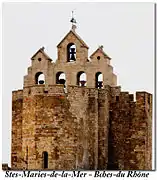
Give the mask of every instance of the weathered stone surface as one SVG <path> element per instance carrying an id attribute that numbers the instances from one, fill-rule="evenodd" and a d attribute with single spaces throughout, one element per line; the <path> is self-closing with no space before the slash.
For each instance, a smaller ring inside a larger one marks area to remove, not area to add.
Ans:
<path id="1" fill-rule="evenodd" d="M 110 105 L 110 115 L 111 113 L 110 125 L 109 150 L 111 148 L 112 156 L 109 162 L 110 166 L 107 168 L 120 169 L 124 169 L 128 170 L 130 169 L 137 170 L 135 169 L 144 170 L 150 170 L 152 161 L 151 160 L 152 149 L 151 127 L 152 110 L 147 111 L 148 103 L 148 97 L 152 102 L 152 95 L 148 93 L 144 92 L 136 92 L 136 102 L 130 101 L 128 93 L 120 93 L 119 100 L 115 102 L 113 101 Z M 150 102 L 148 107 L 152 107 L 151 102 Z"/>
<path id="2" fill-rule="evenodd" d="M 63 94 L 61 90 L 59 95 L 51 92 L 52 87 L 56 89 L 62 87 L 57 85 L 48 86 L 48 93 L 44 93 L 44 86 L 39 87 L 43 93 L 38 94 L 38 92 L 33 91 L 35 87 L 30 87 L 31 92 L 28 96 L 25 88 L 19 95 L 19 91 L 13 91 L 13 112 L 12 135 L 12 169 L 43 169 L 43 158 L 42 154 L 44 151 L 48 152 L 49 161 L 48 168 L 51 169 L 64 169 L 68 170 L 77 169 L 133 169 L 147 170 L 151 169 L 151 119 L 152 95 L 145 92 L 138 92 L 136 95 L 136 102 L 131 100 L 128 92 L 120 92 L 119 97 L 110 86 L 105 86 L 104 89 L 97 89 L 82 87 L 70 86 L 67 88 L 68 94 Z M 25 94 L 22 99 L 21 93 Z M 37 84 L 36 89 L 38 88 Z"/>

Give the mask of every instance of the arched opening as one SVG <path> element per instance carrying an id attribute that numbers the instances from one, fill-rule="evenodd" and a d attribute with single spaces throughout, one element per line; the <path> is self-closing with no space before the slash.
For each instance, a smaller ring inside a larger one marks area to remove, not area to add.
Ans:
<path id="1" fill-rule="evenodd" d="M 68 62 L 75 61 L 76 61 L 76 45 L 73 43 L 71 43 L 67 45 L 67 60 Z"/>
<path id="2" fill-rule="evenodd" d="M 43 154 L 43 167 L 44 169 L 48 168 L 48 152 L 44 151 Z"/>
<path id="3" fill-rule="evenodd" d="M 37 74 L 36 72 L 35 79 L 35 83 L 38 84 L 45 84 L 45 77 L 43 73 L 42 72 L 38 72 Z"/>
<path id="4" fill-rule="evenodd" d="M 82 86 L 82 87 L 86 86 L 87 82 L 86 73 L 82 71 L 81 71 L 77 73 L 77 85 Z"/>
<path id="5" fill-rule="evenodd" d="M 57 72 L 56 77 L 56 84 L 64 84 L 65 86 L 66 81 L 66 77 L 64 72 Z"/>
<path id="6" fill-rule="evenodd" d="M 95 87 L 99 89 L 101 89 L 103 86 L 103 74 L 101 72 L 97 72 L 95 76 Z"/>

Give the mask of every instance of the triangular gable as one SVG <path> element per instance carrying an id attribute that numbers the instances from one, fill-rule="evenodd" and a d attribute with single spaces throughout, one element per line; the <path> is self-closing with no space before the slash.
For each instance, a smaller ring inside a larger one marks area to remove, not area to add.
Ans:
<path id="1" fill-rule="evenodd" d="M 103 51 L 102 47 L 100 47 L 94 52 L 93 53 L 90 57 L 91 59 L 93 55 L 94 56 L 96 53 L 100 53 L 104 55 L 103 56 L 109 59 L 112 59 Z"/>
<path id="2" fill-rule="evenodd" d="M 62 42 L 66 39 L 69 34 L 71 33 L 80 41 L 82 45 L 88 49 L 89 48 L 86 43 L 82 40 L 78 34 L 71 30 L 69 32 L 61 41 L 57 46 L 58 48 L 60 46 Z"/>
<path id="3" fill-rule="evenodd" d="M 33 55 L 31 59 L 34 60 L 34 57 L 40 52 L 44 55 L 46 59 L 52 61 L 52 60 L 44 51 L 44 47 L 41 48 Z"/>

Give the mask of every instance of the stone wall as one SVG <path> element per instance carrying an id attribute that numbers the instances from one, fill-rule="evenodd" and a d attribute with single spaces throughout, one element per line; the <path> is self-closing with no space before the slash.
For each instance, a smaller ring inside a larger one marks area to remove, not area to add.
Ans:
<path id="1" fill-rule="evenodd" d="M 11 169 L 8 165 L 8 164 L 3 163 L 2 166 L 2 170 L 7 171 L 7 170 L 11 170 Z"/>
<path id="2" fill-rule="evenodd" d="M 109 157 L 108 169 L 142 170 L 151 170 L 151 162 L 152 164 L 151 158 L 152 146 L 151 141 L 152 143 L 151 128 L 151 112 L 152 114 L 151 108 L 152 104 L 151 103 L 152 97 L 149 93 L 137 92 L 136 95 L 136 102 L 133 101 L 133 96 L 128 93 L 121 92 L 119 96 L 115 96 L 115 99 L 112 99 L 112 103 L 110 105 L 110 111 L 109 144 L 109 150 L 108 159 Z M 150 100 L 148 104 L 148 96 Z"/>
<path id="3" fill-rule="evenodd" d="M 24 87 L 33 86 L 35 85 L 35 77 L 36 73 L 41 72 L 44 74 L 45 78 L 45 82 L 46 86 L 53 85 L 57 84 L 56 83 L 56 74 L 59 72 L 64 72 L 66 76 L 66 85 L 73 85 L 73 86 L 77 85 L 77 74 L 82 71 L 86 73 L 87 77 L 87 87 L 94 88 L 95 88 L 95 84 L 96 80 L 95 76 L 97 72 L 101 72 L 103 76 L 103 85 L 117 86 L 117 78 L 115 74 L 113 72 L 113 68 L 110 64 L 110 58 L 105 56 L 102 52 L 96 52 L 89 60 L 88 55 L 88 48 L 78 35 L 74 32 L 70 31 L 61 42 L 57 47 L 58 52 L 58 56 L 56 62 L 51 61 L 45 54 L 44 49 L 40 49 L 33 57 L 31 60 L 31 65 L 28 69 L 28 73 L 24 78 Z M 68 62 L 67 59 L 67 47 L 69 43 L 74 43 L 76 46 L 76 61 Z M 96 59 L 99 55 L 100 59 Z"/>
<path id="4" fill-rule="evenodd" d="M 23 101 L 23 91 L 21 90 L 17 91 L 14 91 L 12 94 L 12 138 L 11 155 L 11 165 L 12 169 L 20 169 L 21 167 L 22 161 L 21 157 L 22 145 L 22 119 Z"/>
<path id="5" fill-rule="evenodd" d="M 108 137 L 109 119 L 109 107 L 111 97 L 110 96 L 110 88 L 109 86 L 105 86 L 105 89 L 101 89 L 99 90 L 98 99 L 98 169 L 100 169 L 102 170 L 107 168 L 108 160 Z"/>
<path id="6" fill-rule="evenodd" d="M 134 116 L 131 122 L 132 122 L 130 130 L 131 135 L 130 140 L 130 151 L 131 157 L 129 158 L 130 160 L 130 169 L 149 170 L 153 169 L 152 168 L 152 164 L 151 166 L 152 160 L 151 161 L 152 151 L 152 134 L 151 136 L 152 128 L 152 108 L 151 110 L 152 104 L 152 95 L 148 93 L 144 92 L 137 92 L 136 95 L 136 106 Z"/>
<path id="7" fill-rule="evenodd" d="M 23 92 L 22 107 L 22 112 L 21 133 L 22 138 L 20 142 L 13 136 L 14 140 L 12 146 L 14 147 L 16 143 L 21 143 L 21 152 L 20 157 L 23 161 L 20 168 L 23 169 L 43 169 L 43 153 L 44 151 L 48 152 L 49 160 L 48 169 L 65 169 L 69 170 L 76 169 L 97 169 L 98 167 L 98 120 L 98 89 L 90 89 L 85 87 L 69 86 L 67 90 L 68 94 L 64 93 L 63 85 L 50 86 L 45 92 L 45 85 L 39 85 L 35 86 L 24 88 Z M 16 129 L 17 125 L 12 123 L 13 129 Z M 12 167 L 16 169 L 16 167 L 13 163 Z M 20 110 L 16 109 L 14 110 L 18 112 Z"/>
<path id="8" fill-rule="evenodd" d="M 63 85 L 54 85 L 46 87 L 45 85 L 35 85 L 37 86 L 27 87 L 22 91 L 17 91 L 13 92 L 13 111 L 12 134 L 12 169 L 43 169 L 43 153 L 44 151 L 48 152 L 48 169 L 64 170 L 81 169 L 91 170 L 96 169 L 116 169 L 127 170 L 131 169 L 140 170 L 151 170 L 152 141 L 151 134 L 152 128 L 151 120 L 152 108 L 152 95 L 145 92 L 137 92 L 135 103 L 133 95 L 126 92 L 121 92 L 119 87 L 115 87 L 105 86 L 104 89 L 99 89 L 73 86 L 68 86 L 65 92 Z"/>

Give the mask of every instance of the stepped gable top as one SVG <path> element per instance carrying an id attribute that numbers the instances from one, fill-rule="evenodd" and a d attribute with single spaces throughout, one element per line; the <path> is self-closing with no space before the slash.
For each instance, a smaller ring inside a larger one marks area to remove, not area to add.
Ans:
<path id="1" fill-rule="evenodd" d="M 67 34 L 61 41 L 57 46 L 58 47 L 60 47 L 61 43 L 68 37 L 68 35 L 72 33 L 81 43 L 83 46 L 84 48 L 85 46 L 88 50 L 89 48 L 87 45 L 76 32 L 72 29 L 67 33 Z"/>
<path id="2" fill-rule="evenodd" d="M 44 51 L 45 48 L 43 47 L 39 49 L 31 58 L 31 60 L 34 60 L 35 56 L 40 52 L 44 55 L 46 59 L 52 61 L 52 60 Z"/>
<path id="3" fill-rule="evenodd" d="M 110 58 L 105 52 L 104 53 L 103 46 L 100 46 L 97 50 L 93 52 L 93 54 L 89 57 L 92 58 L 96 53 L 100 53 L 104 55 L 103 56 L 109 59 L 110 60 L 111 60 L 111 56 Z"/>

